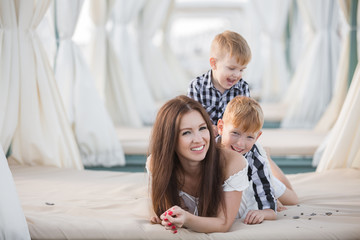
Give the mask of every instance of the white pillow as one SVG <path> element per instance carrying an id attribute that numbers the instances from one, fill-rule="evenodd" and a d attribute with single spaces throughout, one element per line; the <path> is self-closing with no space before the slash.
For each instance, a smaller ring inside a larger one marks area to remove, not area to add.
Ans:
<path id="1" fill-rule="evenodd" d="M 3 150 L 0 144 L 0 191 L 1 195 L 0 200 L 0 239 L 30 239 L 30 235 L 23 211 L 19 201 L 12 175 L 8 165 L 7 160 L 3 151 Z"/>

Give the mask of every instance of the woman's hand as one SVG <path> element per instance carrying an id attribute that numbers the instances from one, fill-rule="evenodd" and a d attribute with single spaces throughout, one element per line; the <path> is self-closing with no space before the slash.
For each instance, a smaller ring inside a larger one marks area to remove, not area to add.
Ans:
<path id="1" fill-rule="evenodd" d="M 154 224 L 161 224 L 161 220 L 156 216 L 154 216 L 150 218 L 150 222 Z"/>
<path id="2" fill-rule="evenodd" d="M 177 229 L 181 228 L 185 223 L 186 221 L 186 214 L 187 212 L 181 208 L 177 206 L 173 206 L 162 214 L 160 217 L 161 221 L 162 219 L 161 224 L 168 230 L 174 231 L 173 232 L 173 233 L 177 233 Z"/>

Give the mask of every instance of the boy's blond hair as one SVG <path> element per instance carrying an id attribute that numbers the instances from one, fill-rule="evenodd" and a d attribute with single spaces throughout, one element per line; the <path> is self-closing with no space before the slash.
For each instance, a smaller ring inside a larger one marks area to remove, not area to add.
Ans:
<path id="1" fill-rule="evenodd" d="M 223 121 L 226 125 L 226 123 L 230 123 L 236 128 L 240 128 L 244 132 L 250 132 L 254 133 L 260 131 L 262 127 L 264 122 L 264 118 L 262 109 L 258 102 L 250 97 L 242 96 L 237 96 L 231 100 L 226 107 L 225 111 L 223 115 Z"/>
<path id="2" fill-rule="evenodd" d="M 239 64 L 244 65 L 248 64 L 251 59 L 251 51 L 246 40 L 239 34 L 235 32 L 227 30 L 215 36 L 212 42 L 210 50 L 210 57 L 213 57 L 217 59 L 222 59 L 227 53 L 231 57 L 236 57 Z"/>

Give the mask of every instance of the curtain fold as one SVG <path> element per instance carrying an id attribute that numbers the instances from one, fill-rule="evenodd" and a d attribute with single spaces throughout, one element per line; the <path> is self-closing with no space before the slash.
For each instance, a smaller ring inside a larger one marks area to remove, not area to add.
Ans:
<path id="1" fill-rule="evenodd" d="M 291 1 L 285 0 L 267 1 L 256 0 L 252 1 L 255 6 L 255 11 L 259 13 L 256 15 L 260 18 L 260 23 L 263 27 L 262 36 L 261 34 L 263 48 L 262 46 L 264 62 L 264 70 L 262 78 L 263 79 L 262 84 L 261 101 L 266 102 L 270 102 L 279 101 L 286 90 L 289 82 L 289 71 L 286 62 L 284 38 L 283 38 L 285 30 L 287 18 Z"/>
<path id="2" fill-rule="evenodd" d="M 186 93 L 187 87 L 186 80 L 182 78 L 184 74 L 179 73 L 179 71 L 171 61 L 171 56 L 166 52 L 171 51 L 170 47 L 166 47 L 167 43 L 166 34 L 166 24 L 169 20 L 169 14 L 172 10 L 174 2 L 173 0 L 148 0 L 145 5 L 141 13 L 140 21 L 141 31 L 141 57 L 144 68 L 153 95 L 156 101 L 161 102 L 169 99 L 177 95 Z"/>
<path id="3" fill-rule="evenodd" d="M 15 3 L 13 0 L 4 0 L 0 2 L 0 78 L 0 143 L 6 153 L 8 150 L 17 125 L 19 109 L 19 83 L 20 79 L 19 66 L 19 52 L 18 45 L 17 22 Z"/>
<path id="4" fill-rule="evenodd" d="M 2 148 L 0 145 L 0 190 L 1 194 L 0 201 L 0 237 L 3 239 L 14 239 L 23 240 L 28 239 L 30 240 L 30 236 L 27 224 L 16 190 L 15 184 L 4 153 Z M 5 7 L 1 3 L 0 7 Z"/>
<path id="5" fill-rule="evenodd" d="M 18 31 L 19 61 L 17 64 L 19 73 L 19 91 L 15 97 L 19 98 L 18 114 L 18 124 L 13 139 L 11 157 L 20 164 L 37 165 L 45 165 L 70 168 L 83 169 L 77 145 L 64 109 L 53 72 L 48 62 L 47 56 L 37 35 L 36 29 L 48 8 L 50 1 L 37 1 L 15 0 L 15 5 L 17 9 L 18 28 L 13 30 Z"/>
<path id="6" fill-rule="evenodd" d="M 135 0 L 131 1 L 120 0 L 115 1 L 114 10 L 112 17 L 114 26 L 112 31 L 111 38 L 114 47 L 114 51 L 118 57 L 121 69 L 124 77 L 118 81 L 123 81 L 122 85 L 128 84 L 130 87 L 131 98 L 134 104 L 143 124 L 149 125 L 153 124 L 156 114 L 156 107 L 154 99 L 151 93 L 149 84 L 146 74 L 145 76 L 143 65 L 140 59 L 138 23 L 138 16 L 145 3 L 145 0 Z"/>
<path id="7" fill-rule="evenodd" d="M 338 14 L 339 10 L 336 0 L 320 0 L 316 1 L 304 0 L 298 2 L 299 7 L 308 23 L 314 32 L 310 45 L 306 50 L 304 57 L 295 72 L 292 85 L 289 91 L 296 94 L 288 95 L 292 100 L 286 115 L 281 123 L 281 127 L 288 128 L 313 128 L 320 119 L 331 99 L 335 82 L 335 78 L 338 64 L 340 43 L 337 34 Z"/>
<path id="8" fill-rule="evenodd" d="M 108 111 L 115 125 L 119 125 L 135 127 L 142 127 L 142 122 L 139 113 L 138 113 L 134 103 L 129 85 L 126 81 L 117 56 L 114 51 L 113 43 L 110 40 L 110 32 L 106 27 L 110 22 L 111 24 L 110 17 L 113 7 L 114 1 L 94 0 L 90 2 L 90 15 L 95 27 L 92 37 L 91 46 L 91 68 L 96 80 L 98 89 L 106 105 Z"/>
<path id="9" fill-rule="evenodd" d="M 355 50 L 351 48 L 350 43 L 350 39 L 351 31 L 355 31 L 357 26 L 351 26 L 351 17 L 350 13 L 351 9 L 350 1 L 346 0 L 338 0 L 340 6 L 344 16 L 346 25 L 343 29 L 344 31 L 340 56 L 338 70 L 336 77 L 336 84 L 334 90 L 334 94 L 332 99 L 326 110 L 321 118 L 314 128 L 317 131 L 330 131 L 335 123 L 338 117 L 343 105 L 347 92 L 348 88 L 348 84 L 350 63 L 350 52 Z M 321 145 L 317 149 L 313 157 L 312 166 L 318 166 L 319 162 L 328 143 L 330 132 L 327 137 Z"/>
<path id="10" fill-rule="evenodd" d="M 348 87 L 349 63 L 350 51 L 350 37 L 351 31 L 355 31 L 357 26 L 351 26 L 350 11 L 350 0 L 338 0 L 340 5 L 346 21 L 345 22 L 346 26 L 344 28 L 347 32 L 343 35 L 344 39 L 342 41 L 340 56 L 337 74 L 335 80 L 334 93 L 330 103 L 326 109 L 323 115 L 315 127 L 316 130 L 330 130 L 336 120 L 338 116 L 346 96 L 347 91 Z"/>
<path id="11" fill-rule="evenodd" d="M 359 109 L 360 101 L 360 64 L 358 64 L 350 87 L 341 111 L 339 116 L 330 134 L 327 145 L 318 166 L 316 170 L 318 172 L 322 172 L 326 170 L 340 168 L 360 168 L 360 113 Z"/>
<path id="12" fill-rule="evenodd" d="M 87 166 L 112 166 L 125 165 L 125 156 L 119 141 L 112 121 L 96 89 L 94 80 L 79 48 L 72 39 L 83 2 L 82 0 L 61 0 L 55 2 L 55 19 L 58 38 L 58 49 L 55 68 L 55 75 L 62 97 L 66 111 L 78 144 L 83 164 Z"/>

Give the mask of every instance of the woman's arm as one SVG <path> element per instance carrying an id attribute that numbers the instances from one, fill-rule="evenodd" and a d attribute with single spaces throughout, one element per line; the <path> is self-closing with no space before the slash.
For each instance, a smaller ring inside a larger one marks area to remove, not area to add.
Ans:
<path id="1" fill-rule="evenodd" d="M 226 215 L 221 207 L 217 217 L 203 217 L 194 215 L 188 212 L 177 206 L 171 208 L 159 217 L 162 219 L 162 224 L 169 230 L 175 230 L 174 225 L 178 228 L 182 227 L 186 227 L 198 232 L 206 233 L 217 232 L 227 232 L 232 225 L 237 214 L 239 209 L 242 196 L 242 192 L 234 191 L 230 192 L 224 192 L 224 197 L 226 209 Z"/>
<path id="2" fill-rule="evenodd" d="M 227 232 L 233 224 L 235 218 L 238 213 L 242 197 L 242 191 L 236 189 L 229 191 L 223 191 L 225 208 L 224 210 L 220 205 L 218 215 L 215 217 L 200 217 L 189 213 L 179 207 L 170 208 L 167 212 L 171 212 L 171 216 L 162 214 L 161 219 L 163 220 L 162 223 L 166 228 L 174 230 L 173 225 L 180 227 L 184 226 L 190 228 L 195 231 L 207 233 L 214 232 Z M 245 158 L 241 155 L 231 150 L 223 150 L 222 153 L 225 158 L 225 179 L 228 179 L 235 174 L 239 173 L 240 171 L 244 173 L 243 177 L 247 180 L 247 164 Z"/>

